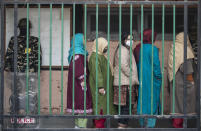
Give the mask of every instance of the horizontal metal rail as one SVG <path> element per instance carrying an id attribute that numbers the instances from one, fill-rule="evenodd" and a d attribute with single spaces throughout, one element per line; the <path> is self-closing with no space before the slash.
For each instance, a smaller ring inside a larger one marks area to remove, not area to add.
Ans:
<path id="1" fill-rule="evenodd" d="M 2 0 L 2 3 L 7 4 L 27 4 L 25 3 L 34 4 L 51 4 L 49 3 L 56 4 L 137 4 L 152 5 L 150 4 L 159 5 L 163 5 L 161 4 L 168 5 L 174 5 L 172 4 L 179 5 L 197 5 L 198 3 L 198 1 L 71 1 L 73 0 L 69 1 L 55 0 L 56 1 L 41 0 L 43 1 L 39 0 L 29 0 L 24 1 L 8 0 Z"/>
<path id="2" fill-rule="evenodd" d="M 126 130 L 127 131 L 143 131 L 147 130 L 152 131 L 168 131 L 172 130 L 177 131 L 197 131 L 197 129 L 195 128 L 190 128 L 186 129 L 180 128 L 175 129 L 173 128 L 158 128 L 154 129 L 148 128 L 150 129 L 138 128 L 129 128 L 123 129 L 112 128 L 108 129 L 111 131 L 118 131 L 116 130 L 122 131 Z M 50 128 L 40 128 L 40 131 L 51 131 L 56 130 L 54 129 L 58 130 L 56 131 L 72 131 L 76 130 L 77 131 L 77 130 L 82 131 L 97 131 L 97 129 L 93 128 L 82 129 L 68 128 L 69 129 L 63 128 L 57 128 L 57 129 L 55 128 L 55 129 Z M 5 129 L 5 131 L 13 131 L 13 130 L 17 131 L 21 131 L 34 130 L 34 131 L 39 129 L 30 128 L 28 129 L 17 129 L 11 128 L 9 129 Z M 98 129 L 98 131 L 108 131 L 108 130 L 107 128 L 102 128 Z"/>
<path id="3" fill-rule="evenodd" d="M 199 6 L 198 9 L 198 21 L 200 21 L 200 5 L 200 1 L 139 1 L 88 1 L 68 0 L 70 1 L 58 0 L 51 1 L 45 0 L 1 0 L 0 3 L 3 8 L 7 5 L 15 5 L 15 16 L 14 14 L 15 22 L 15 50 L 17 50 L 17 17 L 18 17 L 17 13 L 17 9 L 19 5 L 27 5 L 27 14 L 29 14 L 29 5 L 38 5 L 39 9 L 39 19 L 40 17 L 40 5 L 50 5 L 50 11 L 51 15 L 50 20 L 50 40 L 52 40 L 52 6 L 57 5 L 62 5 L 62 23 L 63 21 L 63 5 L 73 5 L 73 37 L 75 34 L 75 5 L 81 4 L 85 6 L 85 41 L 86 37 L 87 5 L 92 4 L 96 5 L 96 21 L 98 21 L 98 11 L 99 5 L 108 5 L 108 8 L 110 8 L 110 5 L 119 5 L 119 43 L 121 43 L 121 21 L 122 5 L 130 5 L 131 10 L 133 5 L 141 5 L 141 13 L 142 11 L 141 20 L 143 21 L 143 9 L 144 5 L 152 6 L 152 30 L 153 28 L 152 37 L 152 43 L 153 45 L 154 21 L 154 5 L 159 5 L 163 6 L 163 27 L 165 23 L 164 19 L 165 17 L 164 13 L 165 5 L 173 5 L 173 29 L 174 29 L 173 33 L 173 37 L 175 37 L 175 5 L 181 5 L 185 7 L 184 9 L 185 41 L 185 48 L 184 58 L 186 58 L 187 53 L 187 40 L 186 42 L 187 34 L 187 28 L 188 23 L 187 18 L 188 18 L 187 13 L 188 12 L 187 7 L 191 5 Z M 142 119 L 140 118 L 149 119 L 149 118 L 166 119 L 180 118 L 184 119 L 184 128 L 177 129 L 173 128 L 153 128 L 149 129 L 145 128 L 128 128 L 124 130 L 133 130 L 137 131 L 146 130 L 153 131 L 151 130 L 157 131 L 155 130 L 162 131 L 160 130 L 167 131 L 171 130 L 178 131 L 198 131 L 200 127 L 199 123 L 200 121 L 200 115 L 197 111 L 197 114 L 188 114 L 184 111 L 184 114 L 180 115 L 174 114 L 174 106 L 173 111 L 171 115 L 163 115 L 163 105 L 162 108 L 162 115 L 131 115 L 131 104 L 130 107 L 130 115 L 120 115 L 120 103 L 119 106 L 119 115 L 102 115 L 98 115 L 96 108 L 96 115 L 86 115 L 86 112 L 85 115 L 74 115 L 74 84 L 73 87 L 73 115 L 69 115 L 61 113 L 60 115 L 56 115 L 52 114 L 52 109 L 51 111 L 52 103 L 52 91 L 51 93 L 52 86 L 51 79 L 52 75 L 51 73 L 52 69 L 51 67 L 52 63 L 50 61 L 50 78 L 49 82 L 50 86 L 49 88 L 50 90 L 49 94 L 50 104 L 50 115 L 44 115 L 40 114 L 40 107 L 38 108 L 39 114 L 35 115 L 29 115 L 31 114 L 23 115 L 16 115 L 18 114 L 11 115 L 3 114 L 3 104 L 1 99 L 1 106 L 0 120 L 14 118 L 30 117 L 37 118 L 64 118 L 68 119 L 85 118 L 93 119 L 104 118 L 109 119 L 107 120 L 114 119 L 124 118 L 133 119 Z M 17 131 L 30 130 L 40 130 L 44 131 L 48 130 L 67 130 L 65 131 L 79 130 L 72 128 L 41 128 L 37 129 L 31 128 L 22 128 L 18 129 L 14 128 L 6 128 L 5 126 L 5 131 L 13 130 Z M 1 45 L 3 45 L 5 40 L 4 35 L 4 31 L 3 27 L 5 26 L 4 21 L 5 14 L 1 12 L 1 18 L 3 19 L 1 25 L 1 40 Z M 187 128 L 187 119 L 197 119 L 197 128 Z M 4 80 L 5 79 L 1 78 L 1 82 L 1 87 L 0 94 L 3 94 L 4 85 Z M 201 31 L 200 27 L 200 23 L 198 22 L 198 39 L 200 36 Z M 109 130 L 111 131 L 116 130 L 120 130 L 115 128 L 107 128 L 98 130 Z M 79 129 L 80 131 L 85 130 L 90 131 L 94 131 L 98 129 L 86 128 L 88 129 Z M 96 38 L 98 38 L 98 22 L 96 22 Z M 15 69 L 17 61 L 17 52 L 15 52 Z M 85 96 L 86 94 L 86 71 L 85 73 Z M 28 20 L 27 23 L 27 37 L 29 30 Z M 198 42 L 199 47 L 199 51 L 200 51 L 201 38 Z M 1 77 L 4 77 L 3 69 L 1 69 Z M 132 23 L 130 26 L 130 34 L 132 34 Z M 119 88 L 121 85 L 121 76 L 119 79 Z M 143 22 L 141 26 L 141 34 L 143 31 Z M 96 48 L 98 51 L 98 42 L 96 42 Z M 86 47 L 85 49 L 85 63 L 86 61 Z M 27 103 L 27 112 L 29 111 L 28 107 L 29 103 Z M 73 54 L 73 61 L 75 56 L 75 51 Z M 50 51 L 50 60 L 52 60 L 51 53 Z M 1 62 L 5 63 L 4 62 L 3 58 L 1 58 Z M 62 100 L 62 112 L 63 110 L 63 99 Z M 119 61 L 120 65 L 119 69 L 121 70 L 121 63 Z M 186 92 L 184 89 L 184 96 L 186 96 Z M 1 52 L 2 56 L 4 56 L 4 52 Z M 110 34 L 110 30 L 108 30 L 108 35 Z M 173 39 L 173 43 L 175 43 L 175 38 Z M 50 45 L 52 46 L 52 41 L 50 41 Z M 108 60 L 108 71 L 109 69 L 109 62 Z M 62 65 L 62 73 L 63 73 L 63 63 Z M 61 79 L 63 79 L 63 74 L 61 75 Z M 62 90 L 62 94 L 61 98 L 63 98 L 63 92 Z M 143 43 L 141 48 L 143 51 Z M 200 66 L 200 58 L 198 66 Z M 198 68 L 198 72 L 200 72 L 200 68 Z M 184 80 L 186 80 L 186 76 L 184 76 Z M 197 106 L 197 110 L 201 109 Z M 27 46 L 28 42 L 29 37 L 27 39 Z M 119 102 L 120 102 L 121 97 L 119 97 Z M 87 102 L 85 97 L 84 102 Z M 4 125 L 3 124 L 3 120 L 0 124 Z M 63 36 L 63 29 L 61 33 Z M 29 69 L 27 63 L 27 70 Z M 121 95 L 119 89 L 119 96 Z M 184 105 L 184 110 L 186 105 L 185 103 Z M 40 25 L 39 28 L 39 34 L 40 32 Z M 1 11 L 5 11 L 2 8 Z M 61 26 L 63 28 L 63 22 Z M 164 28 L 163 30 L 163 36 L 164 34 Z M 163 39 L 163 45 L 164 43 L 164 37 Z M 53 48 L 50 46 L 50 50 Z M 29 56 L 27 53 L 27 59 Z M 75 69 L 73 66 L 73 72 Z M 40 73 L 40 67 L 38 71 Z M 27 83 L 28 81 L 28 75 L 27 77 Z M 63 86 L 63 80 L 61 84 Z M 184 103 L 186 100 L 184 97 Z M 96 99 L 96 105 L 98 100 Z M 119 60 L 121 61 L 121 56 Z M 85 106 L 85 111 L 87 110 Z M 29 18 L 29 15 L 26 17 Z M 110 23 L 110 20 L 107 21 Z M 63 41 L 60 42 L 63 44 Z M 199 92 L 196 93 L 199 95 Z M 3 98 L 3 95 L 0 97 Z M 153 108 L 153 105 L 150 106 Z M 109 40 L 110 36 L 108 36 Z M 1 68 L 3 67 L 1 64 Z M 28 86 L 28 82 L 26 85 Z M 140 35 L 143 36 L 143 34 Z M 163 51 L 164 54 L 164 48 Z M 153 55 L 153 49 L 152 52 Z M 163 58 L 164 61 L 164 55 Z M 97 68 L 97 62 L 96 65 Z M 109 77 L 109 71 L 108 74 Z M 73 75 L 74 78 L 74 72 Z M 200 75 L 199 73 L 199 79 Z M 13 78 L 16 79 L 16 77 Z M 200 82 L 199 85 L 200 88 Z M 28 93 L 28 87 L 27 90 Z M 174 104 L 174 98 L 173 99 Z M 84 105 L 86 106 L 86 103 Z M 16 73 L 16 68 L 15 72 Z"/>
<path id="4" fill-rule="evenodd" d="M 53 117 L 64 118 L 70 119 L 75 118 L 116 118 L 114 119 L 119 118 L 130 118 L 134 119 L 147 118 L 153 118 L 162 119 L 179 118 L 185 118 L 192 119 L 194 118 L 195 119 L 199 117 L 196 115 L 3 115 L 0 117 L 5 117 L 9 118 L 16 117 L 32 117 L 49 118 Z"/>

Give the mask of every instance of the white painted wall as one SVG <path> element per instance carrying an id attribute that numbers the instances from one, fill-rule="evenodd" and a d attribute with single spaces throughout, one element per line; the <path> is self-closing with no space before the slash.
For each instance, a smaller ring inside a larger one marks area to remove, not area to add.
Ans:
<path id="1" fill-rule="evenodd" d="M 61 9 L 59 8 L 53 8 L 52 11 L 52 61 L 52 65 L 55 66 L 60 66 L 61 64 Z M 42 53 L 43 51 L 42 58 L 42 65 L 47 66 L 49 65 L 49 58 L 50 52 L 49 48 L 50 42 L 50 9 L 48 8 L 41 8 L 41 15 L 40 20 L 41 18 L 40 25 L 41 39 Z M 63 47 L 64 53 L 63 52 L 64 60 L 64 66 L 68 65 L 67 56 L 68 56 L 68 52 L 70 45 L 70 18 L 70 8 L 64 8 L 64 49 Z M 7 48 L 9 43 L 10 37 L 14 35 L 14 9 L 12 8 L 7 8 L 6 11 L 6 46 Z M 32 24 L 31 35 L 34 36 L 38 37 L 38 8 L 30 8 L 29 13 L 29 18 Z M 25 8 L 18 8 L 18 20 L 27 16 L 27 9 Z"/>

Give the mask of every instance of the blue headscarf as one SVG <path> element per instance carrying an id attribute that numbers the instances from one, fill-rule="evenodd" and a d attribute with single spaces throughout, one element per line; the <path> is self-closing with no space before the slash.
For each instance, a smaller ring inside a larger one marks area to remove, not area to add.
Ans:
<path id="1" fill-rule="evenodd" d="M 75 51 L 75 54 L 80 54 L 85 55 L 85 49 L 83 43 L 83 34 L 82 33 L 79 33 L 75 34 L 75 49 L 74 47 Z M 73 56 L 73 38 L 72 38 L 71 42 L 70 45 L 71 43 L 70 47 L 68 59 L 68 61 L 69 65 Z M 86 50 L 86 54 L 88 57 L 88 53 Z"/>

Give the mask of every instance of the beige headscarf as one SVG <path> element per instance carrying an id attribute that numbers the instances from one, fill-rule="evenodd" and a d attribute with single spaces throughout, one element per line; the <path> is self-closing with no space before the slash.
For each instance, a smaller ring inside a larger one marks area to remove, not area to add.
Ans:
<path id="1" fill-rule="evenodd" d="M 178 70 L 180 66 L 180 65 L 184 63 L 184 32 L 179 33 L 176 37 L 175 42 L 175 75 Z M 170 83 L 173 79 L 173 43 L 170 48 L 168 62 L 168 76 Z M 194 58 L 194 54 L 188 37 L 187 35 L 187 59 L 189 59 Z"/>
<path id="2" fill-rule="evenodd" d="M 103 55 L 107 60 L 108 58 L 107 57 L 107 53 L 103 53 L 104 49 L 108 46 L 108 42 L 105 38 L 101 37 L 99 38 L 98 39 L 98 52 L 97 52 L 99 55 Z M 96 40 L 95 38 L 94 43 L 92 48 L 93 52 L 95 52 L 96 54 Z M 111 66 L 111 62 L 110 61 L 110 65 L 112 76 L 113 74 L 113 66 Z"/>
<path id="3" fill-rule="evenodd" d="M 97 41 L 98 45 L 98 54 L 103 55 L 104 55 L 103 52 L 103 51 L 108 45 L 108 43 L 106 39 L 102 37 L 98 38 L 98 43 Z M 96 52 L 96 40 L 95 38 L 94 43 L 92 48 L 93 52 Z"/>

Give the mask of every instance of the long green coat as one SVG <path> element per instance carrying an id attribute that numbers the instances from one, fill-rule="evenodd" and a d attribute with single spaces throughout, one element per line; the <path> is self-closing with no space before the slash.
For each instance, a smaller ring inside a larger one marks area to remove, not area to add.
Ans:
<path id="1" fill-rule="evenodd" d="M 113 77 L 110 68 L 109 77 L 110 80 L 109 85 L 109 93 L 107 90 L 107 58 L 106 60 L 105 56 L 101 55 L 98 54 L 98 66 L 97 64 L 98 78 L 97 89 L 101 87 L 103 87 L 104 88 L 106 92 L 105 95 L 101 95 L 97 90 L 97 93 L 98 97 L 97 108 L 96 107 L 96 53 L 93 52 L 89 60 L 89 81 L 91 90 L 93 105 L 93 113 L 96 114 L 96 109 L 97 109 L 97 114 L 101 114 L 100 113 L 101 108 L 103 111 L 103 115 L 106 115 L 107 113 L 107 95 L 109 95 L 109 113 L 111 114 L 115 114 L 116 110 L 115 111 L 115 107 L 113 103 L 113 94 L 114 96 L 113 87 Z"/>

